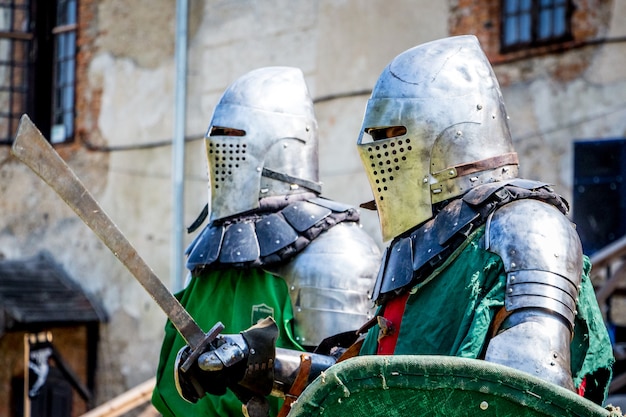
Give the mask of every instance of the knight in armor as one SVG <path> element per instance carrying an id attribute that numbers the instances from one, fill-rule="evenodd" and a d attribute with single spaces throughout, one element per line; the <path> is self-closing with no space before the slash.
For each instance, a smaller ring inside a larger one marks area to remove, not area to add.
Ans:
<path id="1" fill-rule="evenodd" d="M 383 71 L 368 102 L 357 146 L 374 195 L 384 240 L 390 240 L 372 296 L 379 307 L 376 321 L 362 347 L 361 354 L 397 354 L 442 355 L 478 358 L 515 368 L 579 393 L 599 404 L 605 399 L 613 361 L 612 349 L 589 277 L 590 265 L 573 224 L 567 219 L 568 203 L 546 183 L 518 178 L 518 158 L 512 145 L 505 107 L 497 79 L 475 36 L 458 36 L 423 44 L 398 55 Z"/>
<path id="2" fill-rule="evenodd" d="M 264 398 L 273 388 L 273 378 L 267 373 L 272 366 L 266 362 L 278 347 L 292 363 L 284 363 L 280 371 L 294 378 L 302 360 L 317 356 L 316 366 L 328 367 L 356 339 L 356 330 L 374 314 L 371 292 L 381 257 L 379 247 L 360 227 L 358 211 L 351 206 L 321 197 L 321 187 L 318 176 L 318 128 L 311 99 L 301 70 L 289 67 L 267 67 L 252 71 L 240 77 L 226 89 L 216 107 L 206 135 L 210 196 L 209 223 L 199 233 L 187 249 L 187 266 L 191 277 L 186 287 L 177 297 L 202 328 L 208 329 L 217 322 L 223 323 L 226 332 L 238 334 L 242 345 L 253 346 L 243 352 L 263 371 L 247 373 L 246 381 L 227 391 L 227 384 L 216 383 L 209 390 L 190 387 L 184 400 L 178 393 L 181 384 L 175 371 L 179 352 L 184 350 L 185 342 L 168 320 L 152 401 L 163 416 L 242 416 L 242 404 L 252 402 L 266 414 L 277 415 L 282 400 L 276 397 Z M 227 363 L 240 355 L 221 339 L 213 345 Z M 220 395 L 205 395 L 205 390 Z M 203 221 L 202 216 L 193 228 Z"/>
<path id="3" fill-rule="evenodd" d="M 545 182 L 518 178 L 518 157 L 513 147 L 503 100 L 493 69 L 474 36 L 456 36 L 423 44 L 398 55 L 382 72 L 368 101 L 357 145 L 375 200 L 367 205 L 378 211 L 384 241 L 388 242 L 372 295 L 378 307 L 375 317 L 362 327 L 368 331 L 360 349 L 360 355 L 442 355 L 484 360 L 514 368 L 575 392 L 601 405 L 606 397 L 612 371 L 613 351 L 590 280 L 590 260 L 583 254 L 580 239 L 568 217 L 568 203 Z M 210 387 L 209 381 L 227 381 L 230 385 L 241 383 L 241 376 L 228 380 L 214 369 L 234 368 L 230 363 L 224 368 L 206 368 L 180 377 Z M 235 336 L 223 336 L 242 352 L 247 347 Z M 283 361 L 279 351 L 272 359 L 277 370 Z M 279 372 L 272 376 L 277 382 L 282 377 Z"/>

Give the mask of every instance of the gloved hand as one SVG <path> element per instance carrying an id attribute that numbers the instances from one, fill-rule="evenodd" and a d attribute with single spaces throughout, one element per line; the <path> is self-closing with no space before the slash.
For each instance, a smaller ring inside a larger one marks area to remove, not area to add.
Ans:
<path id="1" fill-rule="evenodd" d="M 237 335 L 221 335 L 209 344 L 207 351 L 201 354 L 196 362 L 186 372 L 181 369 L 181 365 L 190 354 L 190 349 L 187 345 L 178 352 L 175 364 L 175 381 L 177 389 L 182 398 L 190 402 L 195 403 L 207 393 L 214 395 L 224 395 L 229 387 L 244 404 L 254 396 L 265 396 L 270 394 L 274 380 L 275 345 L 278 334 L 278 329 L 273 319 L 269 317 Z"/>

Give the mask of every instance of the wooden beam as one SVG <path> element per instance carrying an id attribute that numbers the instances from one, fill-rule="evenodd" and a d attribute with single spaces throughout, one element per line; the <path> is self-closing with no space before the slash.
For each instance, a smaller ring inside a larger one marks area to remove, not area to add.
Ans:
<path id="1" fill-rule="evenodd" d="M 150 401 L 156 381 L 155 376 L 145 382 L 118 396 L 89 411 L 80 417 L 116 417 L 145 404 Z"/>

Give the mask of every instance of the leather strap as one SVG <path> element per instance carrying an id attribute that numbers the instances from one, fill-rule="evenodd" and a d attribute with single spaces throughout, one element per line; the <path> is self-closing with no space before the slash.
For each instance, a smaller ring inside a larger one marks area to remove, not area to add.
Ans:
<path id="1" fill-rule="evenodd" d="M 311 356 L 305 353 L 300 355 L 300 366 L 294 382 L 289 391 L 285 396 L 285 400 L 277 416 L 278 417 L 286 417 L 291 409 L 291 405 L 295 402 L 307 385 L 311 369 Z"/>

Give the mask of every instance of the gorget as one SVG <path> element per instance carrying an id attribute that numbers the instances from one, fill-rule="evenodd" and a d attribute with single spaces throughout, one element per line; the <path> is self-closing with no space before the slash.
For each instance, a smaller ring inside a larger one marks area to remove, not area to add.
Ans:
<path id="1" fill-rule="evenodd" d="M 285 207 L 244 215 L 230 219 L 226 222 L 213 222 L 207 225 L 187 248 L 187 267 L 194 276 L 206 271 L 227 268 L 248 268 L 269 266 L 283 263 L 289 260 L 305 248 L 323 232 L 342 222 L 359 222 L 359 215 L 356 209 L 348 205 L 318 197 L 292 202 Z"/>
<path id="2" fill-rule="evenodd" d="M 428 277 L 434 270 L 445 262 L 448 258 L 468 237 L 471 233 L 485 223 L 490 214 L 500 207 L 515 200 L 526 199 L 537 199 L 554 206 L 566 215 L 569 209 L 567 201 L 557 194 L 545 183 L 517 178 L 505 181 L 489 183 L 474 188 L 460 198 L 450 201 L 441 208 L 433 218 L 394 239 L 385 251 L 372 297 L 378 305 L 411 288 Z"/>

